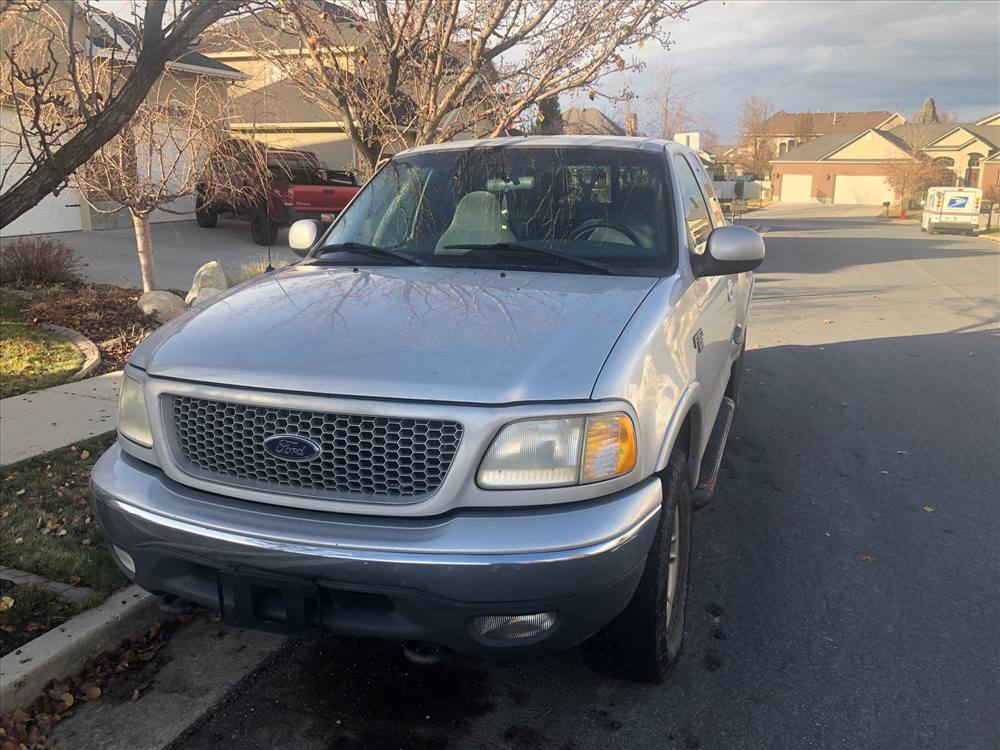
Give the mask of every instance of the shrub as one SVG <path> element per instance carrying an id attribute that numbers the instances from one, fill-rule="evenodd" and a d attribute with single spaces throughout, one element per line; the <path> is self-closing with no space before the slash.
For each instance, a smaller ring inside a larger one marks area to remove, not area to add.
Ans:
<path id="1" fill-rule="evenodd" d="M 266 257 L 260 257 L 244 263 L 235 268 L 227 269 L 226 274 L 228 283 L 233 286 L 249 280 L 265 273 L 268 265 L 268 261 Z M 282 268 L 288 265 L 288 261 L 283 259 L 275 259 L 270 262 L 274 269 Z"/>
<path id="2" fill-rule="evenodd" d="M 80 261 L 69 247 L 61 241 L 45 237 L 32 238 L 22 237 L 0 247 L 0 282 L 17 286 L 33 286 L 59 284 L 68 285 L 79 285 L 83 280 L 80 271 Z"/>

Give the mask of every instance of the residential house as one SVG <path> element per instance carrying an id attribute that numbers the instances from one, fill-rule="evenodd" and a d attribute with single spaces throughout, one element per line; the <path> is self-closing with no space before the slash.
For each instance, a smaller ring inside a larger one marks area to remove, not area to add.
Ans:
<path id="1" fill-rule="evenodd" d="M 27 33 L 48 34 L 45 29 L 60 33 L 72 28 L 72 45 L 83 52 L 84 60 L 76 59 L 77 66 L 89 60 L 106 61 L 126 67 L 135 61 L 138 32 L 130 23 L 111 14 L 90 8 L 75 0 L 69 3 L 53 3 L 27 12 L 45 14 L 26 27 L 16 22 L 13 8 L 0 29 L 0 48 L 11 50 L 16 40 L 5 36 Z M 3 228 L 4 236 L 99 229 L 131 221 L 121 213 L 109 215 L 98 212 L 84 200 L 77 189 L 68 186 L 56 194 L 49 195 L 36 206 Z M 207 81 L 223 87 L 244 77 L 238 70 L 206 57 L 196 50 L 191 50 L 166 63 L 166 69 L 150 96 L 191 86 L 196 80 Z M 15 107 L 8 104 L 0 107 L 0 160 L 7 187 L 30 167 L 30 158 L 25 149 L 25 136 Z M 50 46 L 58 70 L 68 67 L 66 44 L 57 43 Z M 176 220 L 190 217 L 156 211 L 151 216 L 152 221 Z M 74 14 L 71 28 L 69 24 L 70 13 Z"/>
<path id="2" fill-rule="evenodd" d="M 230 21 L 214 35 L 205 52 L 209 58 L 239 70 L 246 78 L 240 85 L 242 91 L 233 102 L 233 119 L 229 126 L 234 132 L 276 148 L 306 149 L 317 153 L 322 162 L 333 169 L 353 169 L 357 162 L 352 143 L 341 118 L 330 114 L 320 106 L 305 99 L 298 85 L 286 79 L 281 67 L 271 62 L 275 53 L 297 56 L 303 54 L 301 40 L 290 27 L 286 29 L 280 18 L 263 21 L 254 16 L 248 15 Z M 325 12 L 335 21 L 350 21 L 345 11 L 334 3 L 317 0 L 317 12 Z M 345 59 L 355 54 L 355 46 L 347 46 L 340 52 Z M 345 26 L 344 36 L 350 40 L 350 28 Z M 266 50 L 266 55 L 254 50 Z"/>
<path id="3" fill-rule="evenodd" d="M 906 122 L 905 118 L 898 113 L 886 111 L 856 112 L 811 112 L 791 113 L 780 110 L 768 120 L 763 130 L 771 144 L 774 154 L 779 157 L 798 146 L 825 135 L 858 133 L 867 129 L 890 130 Z"/>
<path id="4" fill-rule="evenodd" d="M 877 204 L 896 199 L 885 179 L 885 165 L 892 161 L 909 159 L 918 154 L 938 161 L 952 170 L 955 185 L 977 187 L 996 183 L 1000 148 L 1000 124 L 989 124 L 994 118 L 983 118 L 988 124 L 964 123 L 904 124 L 889 131 L 873 128 L 855 133 L 825 135 L 794 149 L 773 161 L 772 169 L 775 197 L 784 202 L 819 202 Z"/>
<path id="5" fill-rule="evenodd" d="M 358 158 L 342 117 L 334 107 L 324 107 L 305 96 L 300 83 L 289 80 L 281 66 L 274 63 L 277 56 L 299 57 L 307 53 L 295 29 L 272 10 L 233 19 L 218 29 L 206 54 L 211 58 L 240 70 L 247 78 L 242 87 L 244 93 L 235 99 L 230 127 L 235 132 L 273 147 L 305 149 L 315 152 L 323 163 L 334 169 L 353 169 L 358 167 Z M 350 8 L 325 0 L 313 0 L 317 14 L 322 14 L 326 23 L 336 25 L 337 47 L 326 50 L 336 56 L 343 69 L 351 71 L 366 42 L 364 34 Z M 443 131 L 457 122 L 461 126 L 456 139 L 481 137 L 493 130 L 493 122 L 481 119 L 465 126 L 464 119 L 476 119 L 466 110 L 453 110 L 442 117 L 440 125 Z M 410 120 L 415 106 L 413 95 L 402 93 L 394 107 L 393 115 L 398 122 Z M 488 62 L 482 68 L 472 87 L 496 84 L 496 70 Z M 462 68 L 468 52 L 456 42 L 445 67 Z M 407 145 L 401 137 L 398 143 L 390 145 L 391 150 L 404 149 Z"/>
<path id="6" fill-rule="evenodd" d="M 626 131 L 600 110 L 594 107 L 570 107 L 562 113 L 564 134 L 581 135 L 605 135 L 624 136 Z"/>

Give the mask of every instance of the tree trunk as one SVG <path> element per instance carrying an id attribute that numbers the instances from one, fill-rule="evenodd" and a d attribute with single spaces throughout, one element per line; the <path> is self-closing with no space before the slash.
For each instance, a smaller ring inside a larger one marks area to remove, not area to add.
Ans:
<path id="1" fill-rule="evenodd" d="M 150 228 L 149 213 L 138 214 L 130 211 L 133 223 L 136 239 L 136 244 L 140 267 L 144 292 L 156 289 L 155 276 L 155 268 Z"/>
<path id="2" fill-rule="evenodd" d="M 69 177 L 98 150 L 115 136 L 133 115 L 163 71 L 167 61 L 174 59 L 191 45 L 206 28 L 239 6 L 234 0 L 195 5 L 178 20 L 169 37 L 164 39 L 160 24 L 167 3 L 161 1 L 146 3 L 146 21 L 140 53 L 122 88 L 113 94 L 108 105 L 48 158 L 43 156 L 29 166 L 29 175 L 2 194 L 3 210 L 0 219 L 1 229 L 35 206 L 47 195 L 64 185 Z"/>

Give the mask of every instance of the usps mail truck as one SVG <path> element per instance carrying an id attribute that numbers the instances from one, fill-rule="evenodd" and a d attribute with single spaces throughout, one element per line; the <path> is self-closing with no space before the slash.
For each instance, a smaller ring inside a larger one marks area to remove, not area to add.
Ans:
<path id="1" fill-rule="evenodd" d="M 978 230 L 979 214 L 982 201 L 982 191 L 976 188 L 932 187 L 928 189 L 922 216 L 922 231 L 933 233 L 937 231 L 958 231 L 972 235 Z"/>

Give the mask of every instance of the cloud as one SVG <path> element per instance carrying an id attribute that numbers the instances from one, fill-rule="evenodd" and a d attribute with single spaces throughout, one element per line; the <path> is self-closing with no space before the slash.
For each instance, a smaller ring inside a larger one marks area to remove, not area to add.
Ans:
<path id="1" fill-rule="evenodd" d="M 1000 2 L 919 2 L 896 0 L 885 2 L 755 2 L 730 0 L 696 7 L 685 22 L 674 22 L 670 28 L 673 44 L 669 52 L 647 48 L 636 53 L 648 63 L 650 72 L 628 81 L 637 91 L 655 90 L 655 81 L 641 82 L 642 76 L 653 78 L 667 60 L 675 68 L 675 82 L 696 94 L 699 108 L 720 135 L 729 136 L 735 128 L 740 99 L 752 93 L 771 97 L 777 108 L 789 111 L 891 110 L 910 116 L 927 96 L 934 96 L 939 109 L 968 119 L 1000 108 Z M 611 91 L 623 81 L 608 80 L 604 86 Z"/>

